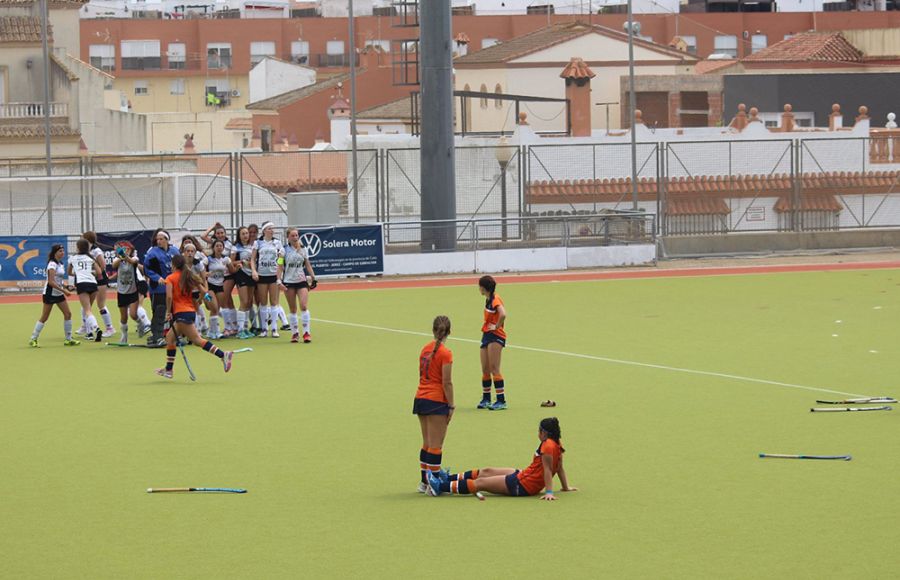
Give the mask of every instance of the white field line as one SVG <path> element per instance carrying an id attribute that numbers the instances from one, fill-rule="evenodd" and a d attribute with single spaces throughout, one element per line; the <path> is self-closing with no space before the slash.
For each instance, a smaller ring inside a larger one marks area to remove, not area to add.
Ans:
<path id="1" fill-rule="evenodd" d="M 507 345 L 507 348 L 554 355 L 598 361 L 609 363 L 705 376 L 804 390 L 862 398 L 870 396 L 823 388 L 769 380 L 717 372 L 683 368 L 657 364 L 617 359 L 607 357 L 517 345 Z M 313 318 L 317 322 L 387 332 L 433 338 L 429 333 L 362 324 Z M 480 344 L 480 340 L 455 337 L 450 336 L 450 340 L 461 342 Z"/>

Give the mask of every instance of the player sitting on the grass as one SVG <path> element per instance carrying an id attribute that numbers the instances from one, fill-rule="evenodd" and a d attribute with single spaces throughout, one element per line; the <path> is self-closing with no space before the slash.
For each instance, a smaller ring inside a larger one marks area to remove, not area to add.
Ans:
<path id="1" fill-rule="evenodd" d="M 491 467 L 473 470 L 457 474 L 449 474 L 444 471 L 428 474 L 428 495 L 437 496 L 442 493 L 461 494 L 474 494 L 481 491 L 510 496 L 532 496 L 544 491 L 543 500 L 555 500 L 553 488 L 553 476 L 558 475 L 562 491 L 577 491 L 577 488 L 569 486 L 563 464 L 564 449 L 560 442 L 561 433 L 558 419 L 553 417 L 544 419 L 540 422 L 538 435 L 541 442 L 535 453 L 532 463 L 523 471 L 513 468 L 501 468 Z"/>
<path id="2" fill-rule="evenodd" d="M 157 370 L 157 374 L 169 379 L 173 378 L 173 369 L 176 352 L 176 344 L 177 336 L 184 336 L 193 344 L 222 359 L 225 372 L 229 371 L 232 364 L 233 352 L 220 350 L 210 341 L 201 338 L 195 325 L 197 305 L 199 301 L 199 291 L 203 283 L 193 271 L 192 265 L 187 262 L 184 256 L 178 254 L 172 260 L 172 273 L 165 279 L 166 295 L 167 320 L 171 322 L 171 329 L 166 335 L 166 366 Z"/>

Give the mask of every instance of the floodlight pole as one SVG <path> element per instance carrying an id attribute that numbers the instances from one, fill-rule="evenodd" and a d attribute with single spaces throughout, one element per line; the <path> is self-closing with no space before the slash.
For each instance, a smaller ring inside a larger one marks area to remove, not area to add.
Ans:
<path id="1" fill-rule="evenodd" d="M 41 0 L 41 25 L 43 72 L 44 89 L 43 94 L 43 111 L 45 136 L 46 172 L 48 177 L 52 176 L 51 137 L 50 110 L 50 63 L 48 38 L 49 32 L 48 0 Z M 49 179 L 46 186 L 46 207 L 48 234 L 53 234 L 52 193 L 52 186 Z"/>
<path id="2" fill-rule="evenodd" d="M 352 183 L 354 204 L 353 208 L 354 216 L 354 223 L 359 223 L 359 199 L 357 145 L 356 104 L 356 59 L 355 36 L 355 28 L 353 6 L 353 0 L 348 0 L 349 40 L 350 66 L 350 122 L 352 161 Z"/>
<path id="3" fill-rule="evenodd" d="M 629 75 L 629 112 L 630 116 L 631 160 L 632 192 L 633 210 L 638 211 L 637 157 L 636 150 L 636 131 L 635 122 L 636 100 L 634 74 L 633 17 L 632 0 L 628 0 L 627 5 L 628 33 Z"/>

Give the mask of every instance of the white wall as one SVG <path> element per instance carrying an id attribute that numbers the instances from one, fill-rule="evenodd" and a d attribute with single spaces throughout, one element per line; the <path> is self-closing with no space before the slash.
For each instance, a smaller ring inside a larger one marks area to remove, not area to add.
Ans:
<path id="1" fill-rule="evenodd" d="M 538 1 L 532 0 L 452 0 L 452 7 L 475 6 L 476 15 L 507 14 L 525 14 L 528 6 L 537 5 L 553 5 L 556 14 L 582 14 L 586 15 L 590 12 L 596 13 L 601 8 L 605 6 L 615 6 L 625 4 L 625 0 L 542 0 Z M 666 14 L 677 13 L 679 9 L 679 0 L 634 0 L 633 5 L 634 14 Z"/>
<path id="2" fill-rule="evenodd" d="M 290 91 L 311 85 L 316 82 L 316 70 L 311 68 L 284 62 L 276 59 L 265 58 L 249 71 L 249 104 Z"/>

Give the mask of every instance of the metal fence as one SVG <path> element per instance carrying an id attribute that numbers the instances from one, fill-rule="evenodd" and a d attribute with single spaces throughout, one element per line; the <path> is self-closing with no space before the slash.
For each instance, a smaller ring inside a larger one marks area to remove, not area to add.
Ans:
<path id="1" fill-rule="evenodd" d="M 803 139 L 677 141 L 637 144 L 637 187 L 631 184 L 631 151 L 628 143 L 576 144 L 542 144 L 529 146 L 465 147 L 456 148 L 456 204 L 461 240 L 471 239 L 473 223 L 492 219 L 501 226 L 498 235 L 506 242 L 524 236 L 522 218 L 599 215 L 627 210 L 653 215 L 657 234 L 668 236 L 761 231 L 809 231 L 900 226 L 900 132 L 861 138 L 841 138 L 813 133 Z M 419 149 L 397 148 L 357 151 L 357 178 L 354 181 L 350 151 L 300 151 L 148 155 L 101 155 L 53 159 L 49 176 L 43 159 L 8 159 L 0 162 L 0 235 L 72 234 L 86 230 L 109 231 L 163 227 L 198 231 L 218 221 L 230 228 L 252 222 L 270 221 L 286 227 L 288 192 L 334 190 L 340 194 L 340 223 L 392 223 L 387 234 L 401 242 L 421 217 L 422 188 L 430 186 L 426 175 L 423 183 Z"/>

